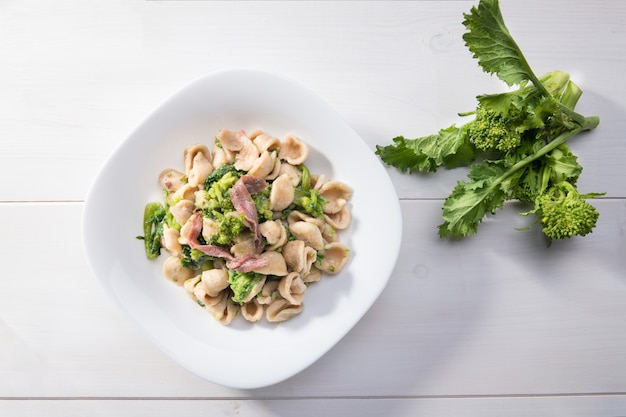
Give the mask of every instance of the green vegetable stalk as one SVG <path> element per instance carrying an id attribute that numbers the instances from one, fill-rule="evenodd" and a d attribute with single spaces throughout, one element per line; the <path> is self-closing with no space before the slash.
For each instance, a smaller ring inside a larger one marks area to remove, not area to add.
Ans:
<path id="1" fill-rule="evenodd" d="M 569 74 L 561 71 L 552 71 L 539 78 L 535 75 L 506 26 L 497 0 L 480 0 L 478 6 L 472 8 L 470 14 L 464 14 L 464 25 L 468 30 L 463 37 L 466 45 L 486 73 L 495 74 L 509 86 L 518 86 L 515 90 L 504 93 L 477 96 L 477 109 L 459 115 L 474 117 L 462 126 L 453 125 L 432 135 L 414 139 L 397 136 L 389 146 L 377 146 L 376 153 L 386 163 L 404 172 L 435 172 L 439 167 L 452 168 L 470 166 L 468 181 L 459 181 L 443 204 L 443 222 L 439 227 L 439 235 L 444 238 L 460 238 L 477 233 L 478 225 L 488 213 L 494 214 L 506 201 L 516 199 L 534 206 L 522 215 L 534 214 L 548 240 L 584 236 L 592 231 L 598 219 L 598 211 L 585 200 L 603 195 L 599 193 L 580 194 L 575 185 L 583 169 L 567 144 L 568 140 L 581 132 L 594 129 L 600 124 L 597 116 L 587 117 L 576 112 L 575 107 L 583 92 L 570 78 Z"/>
<path id="2" fill-rule="evenodd" d="M 146 205 L 144 211 L 143 230 L 145 235 L 141 236 L 138 236 L 138 239 L 143 239 L 145 248 L 146 256 L 150 259 L 154 259 L 160 255 L 161 247 L 161 239 L 163 235 L 163 227 L 166 217 L 166 211 L 161 203 L 157 202 L 151 202 Z"/>

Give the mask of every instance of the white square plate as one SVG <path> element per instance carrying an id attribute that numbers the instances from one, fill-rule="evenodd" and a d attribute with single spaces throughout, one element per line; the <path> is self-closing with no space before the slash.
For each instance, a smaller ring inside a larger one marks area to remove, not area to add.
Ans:
<path id="1" fill-rule="evenodd" d="M 191 83 L 168 100 L 142 122 L 106 161 L 88 193 L 83 214 L 83 239 L 89 264 L 107 292 L 170 357 L 188 370 L 206 379 L 223 385 L 241 388 L 255 388 L 278 383 L 305 369 L 335 345 L 362 317 L 375 301 L 387 283 L 398 256 L 402 233 L 399 201 L 387 173 L 373 152 L 350 126 L 322 100 L 297 83 L 278 75 L 248 70 L 229 70 L 212 73 Z M 143 242 L 135 238 L 142 234 L 143 208 L 148 201 L 161 201 L 162 195 L 156 179 L 163 168 L 176 168 L 183 171 L 183 149 L 193 143 L 203 143 L 211 148 L 216 133 L 221 129 L 252 131 L 258 128 L 280 138 L 292 133 L 305 141 L 312 148 L 307 164 L 311 172 L 344 182 L 353 188 L 351 204 L 353 222 L 349 229 L 341 233 L 341 241 L 351 248 L 351 257 L 345 268 L 337 276 L 324 276 L 307 290 L 304 311 L 293 319 L 280 324 L 248 323 L 238 316 L 229 327 L 220 324 L 188 298 L 183 289 L 168 281 L 162 276 L 161 267 L 166 255 L 150 261 L 145 257 Z"/>

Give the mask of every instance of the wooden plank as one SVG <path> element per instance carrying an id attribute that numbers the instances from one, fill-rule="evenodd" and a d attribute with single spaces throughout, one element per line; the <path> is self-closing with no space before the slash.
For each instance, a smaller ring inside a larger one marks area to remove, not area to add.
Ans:
<path id="1" fill-rule="evenodd" d="M 458 243 L 436 238 L 440 201 L 402 201 L 405 229 L 400 257 L 387 288 L 361 322 L 329 353 L 312 366 L 284 383 L 254 391 L 232 390 L 198 379 L 168 359 L 107 298 L 85 263 L 80 240 L 81 203 L 0 204 L 0 217 L 7 219 L 0 244 L 4 268 L 0 289 L 0 375 L 0 397 L 234 397 L 291 398 L 310 397 L 425 396 L 591 394 L 626 392 L 626 321 L 626 288 L 624 284 L 626 204 L 624 200 L 605 200 L 597 202 L 601 215 L 597 231 L 587 237 L 544 247 L 537 231 L 520 232 L 514 229 L 525 223 L 512 206 L 487 222 L 475 237 Z"/>
<path id="2" fill-rule="evenodd" d="M 317 417 L 322 414 L 331 417 L 358 416 L 377 416 L 411 417 L 417 415 L 448 417 L 454 415 L 485 417 L 526 417 L 530 415 L 547 415 L 555 417 L 623 417 L 626 409 L 626 395 L 613 396 L 535 397 L 469 398 L 416 398 L 301 399 L 297 400 L 283 399 L 206 399 L 202 398 L 189 400 L 137 399 L 122 400 L 116 399 L 103 400 L 93 399 L 48 400 L 0 400 L 0 413 L 17 417 L 35 416 L 58 417 L 81 417 L 95 412 L 102 415 L 146 416 L 161 417 L 184 414 L 254 417 L 288 416 Z"/>

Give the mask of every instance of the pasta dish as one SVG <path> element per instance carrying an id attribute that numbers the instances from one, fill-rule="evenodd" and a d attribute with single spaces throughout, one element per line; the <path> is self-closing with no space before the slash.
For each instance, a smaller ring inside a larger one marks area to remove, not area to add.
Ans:
<path id="1" fill-rule="evenodd" d="M 218 132 L 211 150 L 204 144 L 189 145 L 183 152 L 184 170 L 168 168 L 159 173 L 158 183 L 163 191 L 163 201 L 146 203 L 144 214 L 143 233 L 146 256 L 152 260 L 165 251 L 168 256 L 163 265 L 164 277 L 183 288 L 189 297 L 222 324 L 229 325 L 238 315 L 253 323 L 265 318 L 268 322 L 283 322 L 302 312 L 307 287 L 327 274 L 336 275 L 348 262 L 350 250 L 340 239 L 339 232 L 349 227 L 352 219 L 349 206 L 352 190 L 347 184 L 310 172 L 305 163 L 309 155 L 309 146 L 293 134 L 280 139 L 261 130 L 250 132 L 224 130 Z"/>

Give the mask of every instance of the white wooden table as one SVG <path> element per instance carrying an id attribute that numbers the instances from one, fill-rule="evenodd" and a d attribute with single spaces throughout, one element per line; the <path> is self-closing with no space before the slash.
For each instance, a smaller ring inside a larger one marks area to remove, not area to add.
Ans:
<path id="1" fill-rule="evenodd" d="M 361 322 L 323 358 L 284 383 L 256 390 L 231 389 L 202 380 L 181 368 L 158 349 L 108 299 L 88 267 L 81 243 L 81 214 L 87 190 L 104 160 L 148 113 L 187 82 L 215 69 L 246 67 L 282 73 L 301 82 L 335 108 L 371 147 L 389 143 L 395 135 L 422 136 L 452 123 L 458 112 L 473 109 L 475 95 L 502 89 L 501 82 L 482 73 L 463 44 L 462 12 L 468 12 L 474 1 L 323 1 L 319 2 L 82 0 L 68 1 L 0 0 L 0 200 L 2 273 L 0 277 L 0 416 L 169 415 L 286 416 L 626 416 L 626 43 L 626 1 L 503 0 L 502 9 L 509 28 L 538 74 L 558 68 L 569 72 L 585 92 L 578 106 L 580 113 L 602 117 L 599 129 L 570 143 L 585 169 L 579 183 L 581 191 L 607 191 L 595 204 L 601 213 L 596 232 L 584 238 L 557 243 L 547 250 L 538 231 L 518 232 L 514 228 L 527 223 L 513 204 L 482 225 L 477 235 L 461 242 L 440 241 L 436 233 L 442 201 L 464 172 L 443 171 L 431 177 L 405 175 L 388 168 L 400 198 L 405 228 L 400 257 L 387 288 Z"/>

